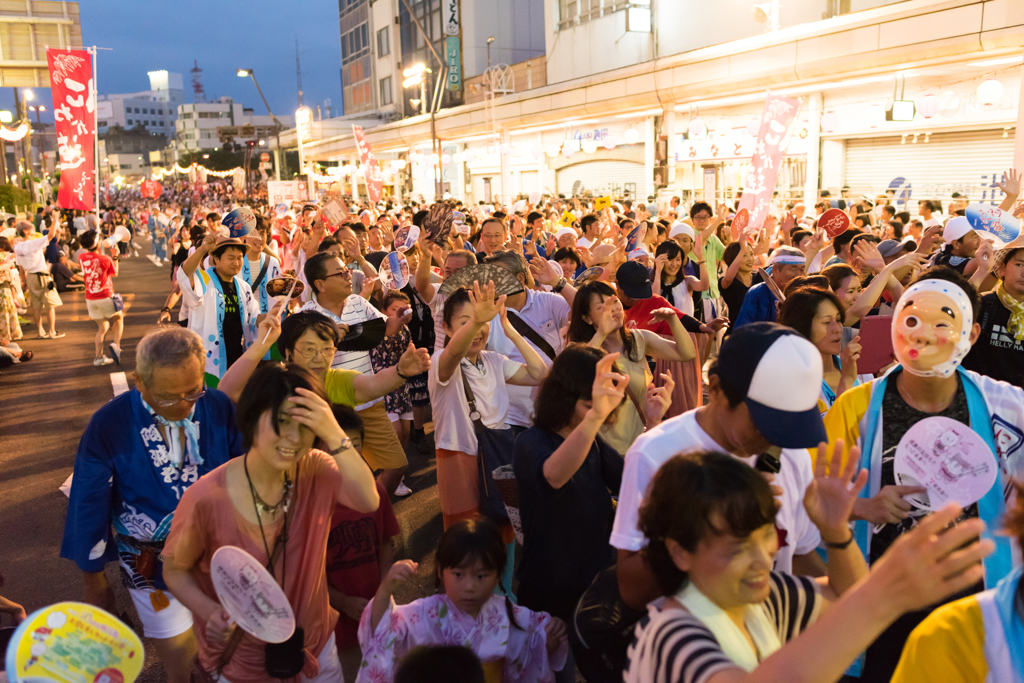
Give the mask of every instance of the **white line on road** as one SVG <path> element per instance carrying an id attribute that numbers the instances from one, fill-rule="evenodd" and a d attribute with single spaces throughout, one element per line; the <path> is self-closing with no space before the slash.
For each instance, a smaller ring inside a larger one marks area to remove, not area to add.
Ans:
<path id="1" fill-rule="evenodd" d="M 110 375 L 114 396 L 116 397 L 128 391 L 128 384 L 125 372 L 115 372 Z"/>

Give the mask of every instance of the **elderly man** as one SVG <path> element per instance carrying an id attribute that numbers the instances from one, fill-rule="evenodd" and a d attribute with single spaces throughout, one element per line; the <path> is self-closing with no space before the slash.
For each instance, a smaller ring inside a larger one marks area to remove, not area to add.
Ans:
<path id="1" fill-rule="evenodd" d="M 15 262 L 26 272 L 29 307 L 37 325 L 37 338 L 42 339 L 52 339 L 65 337 L 65 333 L 56 331 L 56 321 L 55 308 L 63 304 L 56 290 L 45 255 L 45 251 L 51 241 L 59 241 L 60 237 L 59 223 L 54 222 L 52 234 L 35 237 L 30 223 L 24 222 L 16 225 L 19 233 L 27 239 L 14 245 Z"/>
<path id="2" fill-rule="evenodd" d="M 778 300 L 767 283 L 761 282 L 748 290 L 736 320 L 735 329 L 749 323 L 758 321 L 775 322 L 777 318 L 777 306 Z M 806 265 L 806 257 L 800 250 L 793 247 L 780 247 L 772 254 L 770 278 L 780 291 L 784 290 L 787 284 L 796 277 L 804 274 Z"/>
<path id="3" fill-rule="evenodd" d="M 235 407 L 222 392 L 204 387 L 205 348 L 197 333 L 172 326 L 149 332 L 137 346 L 136 389 L 115 398 L 94 414 L 79 444 L 60 556 L 72 560 L 85 573 L 85 601 L 116 613 L 114 594 L 104 572 L 105 563 L 118 559 L 123 580 L 137 609 L 146 637 L 152 638 L 171 683 L 187 683 L 196 646 L 190 612 L 169 593 L 163 581 L 160 554 L 175 509 L 184 491 L 203 475 L 245 451 L 235 424 Z"/>

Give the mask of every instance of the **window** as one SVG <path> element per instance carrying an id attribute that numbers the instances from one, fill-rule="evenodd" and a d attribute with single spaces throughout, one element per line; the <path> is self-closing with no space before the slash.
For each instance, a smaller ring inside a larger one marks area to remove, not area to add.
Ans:
<path id="1" fill-rule="evenodd" d="M 129 126 L 133 125 L 133 121 L 130 119 L 127 120 L 127 125 Z"/>
<path id="2" fill-rule="evenodd" d="M 122 164 L 120 165 L 121 169 L 130 169 L 132 168 L 131 164 Z"/>
<path id="3" fill-rule="evenodd" d="M 390 52 L 389 27 L 381 28 L 377 33 L 377 56 L 382 57 L 388 55 Z"/>
<path id="4" fill-rule="evenodd" d="M 162 116 L 164 113 L 163 109 L 159 109 L 159 110 L 158 114 Z"/>
<path id="5" fill-rule="evenodd" d="M 380 79 L 379 85 L 380 89 L 380 105 L 382 106 L 392 104 L 392 79 L 390 76 Z"/>
<path id="6" fill-rule="evenodd" d="M 147 114 L 149 114 L 149 110 L 144 108 L 142 113 Z"/>

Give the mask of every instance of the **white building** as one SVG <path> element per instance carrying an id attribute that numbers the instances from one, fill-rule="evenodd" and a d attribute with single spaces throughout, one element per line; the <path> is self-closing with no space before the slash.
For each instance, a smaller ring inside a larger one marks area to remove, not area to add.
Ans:
<path id="1" fill-rule="evenodd" d="M 271 115 L 255 115 L 253 110 L 228 97 L 222 97 L 215 102 L 178 105 L 177 109 L 176 146 L 178 153 L 201 150 L 214 150 L 220 148 L 229 140 L 238 143 L 243 143 L 249 140 L 266 140 L 275 135 L 277 130 Z M 293 116 L 278 116 L 281 123 L 286 126 L 293 126 Z"/>
<path id="2" fill-rule="evenodd" d="M 148 73 L 151 90 L 134 93 L 98 95 L 98 131 L 102 136 L 111 126 L 118 125 L 127 130 L 140 125 L 152 133 L 163 134 L 170 138 L 175 137 L 175 123 L 177 115 L 177 107 L 185 102 L 182 75 L 162 70 Z"/>

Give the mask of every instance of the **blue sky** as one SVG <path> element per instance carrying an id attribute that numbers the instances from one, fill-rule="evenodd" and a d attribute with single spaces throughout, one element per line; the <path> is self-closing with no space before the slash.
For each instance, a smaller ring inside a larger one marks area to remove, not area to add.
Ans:
<path id="1" fill-rule="evenodd" d="M 195 59 L 203 71 L 202 80 L 208 100 L 227 95 L 262 113 L 267 113 L 251 80 L 238 78 L 235 69 L 252 68 L 275 114 L 292 114 L 297 106 L 295 39 L 299 40 L 304 103 L 314 108 L 330 98 L 336 116 L 341 105 L 339 21 L 337 0 L 301 0 L 294 2 L 255 0 L 244 2 L 182 0 L 172 3 L 158 3 L 147 0 L 85 0 L 79 3 L 84 43 L 114 49 L 98 51 L 98 89 L 101 94 L 137 92 L 149 89 L 147 71 L 164 69 L 183 74 L 187 102 L 193 102 L 190 71 Z M 13 89 L 0 87 L 0 109 L 13 107 Z M 37 92 L 49 112 L 52 104 L 48 88 Z"/>

